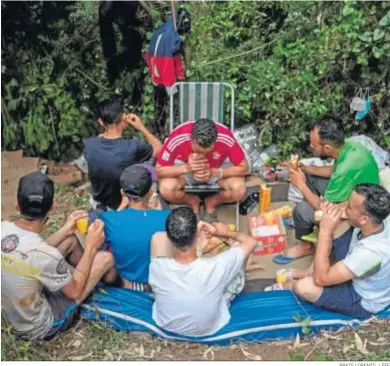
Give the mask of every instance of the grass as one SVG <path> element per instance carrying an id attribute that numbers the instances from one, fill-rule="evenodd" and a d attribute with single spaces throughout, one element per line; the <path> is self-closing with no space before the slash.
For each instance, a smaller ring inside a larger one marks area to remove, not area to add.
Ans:
<path id="1" fill-rule="evenodd" d="M 3 320 L 1 332 L 2 340 L 1 361 L 27 360 L 34 361 L 53 360 L 51 361 L 68 360 L 78 361 L 87 360 L 104 360 L 108 361 L 119 360 L 237 360 L 315 360 L 319 361 L 330 360 L 369 361 L 390 360 L 390 320 L 382 321 L 374 320 L 367 325 L 357 328 L 340 330 L 336 332 L 324 332 L 319 335 L 312 336 L 285 342 L 274 342 L 246 344 L 236 344 L 225 347 L 210 347 L 193 343 L 177 342 L 170 342 L 154 338 L 149 334 L 137 332 L 125 333 L 116 331 L 106 327 L 101 323 L 80 321 L 69 331 L 49 341 L 25 341 L 16 338 L 11 328 L 7 328 Z M 56 209 L 50 216 L 44 231 L 43 235 L 47 235 L 59 228 L 69 214 L 76 209 L 87 209 L 89 205 L 88 191 L 78 196 L 72 189 L 66 186 L 56 185 Z"/>

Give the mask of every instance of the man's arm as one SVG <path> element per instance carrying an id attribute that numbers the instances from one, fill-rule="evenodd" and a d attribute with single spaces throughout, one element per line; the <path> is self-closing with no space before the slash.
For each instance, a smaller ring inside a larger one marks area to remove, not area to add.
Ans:
<path id="1" fill-rule="evenodd" d="M 315 210 L 320 210 L 322 202 L 321 198 L 311 191 L 306 182 L 306 178 L 305 175 L 301 169 L 294 169 L 290 168 L 289 173 L 289 178 L 291 183 L 292 183 L 300 190 L 304 197 L 309 203 L 313 208 Z"/>
<path id="2" fill-rule="evenodd" d="M 151 145 L 153 149 L 153 153 L 152 157 L 155 159 L 160 152 L 162 147 L 162 144 L 158 138 L 151 133 L 143 123 L 139 116 L 138 116 L 134 114 L 130 114 L 126 116 L 126 120 L 130 126 L 131 126 L 143 134 L 147 142 Z"/>
<path id="3" fill-rule="evenodd" d="M 225 168 L 212 168 L 211 171 L 211 175 L 215 177 L 222 177 L 222 179 L 226 178 L 237 177 L 243 177 L 247 175 L 249 170 L 249 167 L 247 162 L 245 158 L 239 165 L 227 167 Z M 222 174 L 221 172 L 222 169 Z"/>
<path id="4" fill-rule="evenodd" d="M 331 176 L 334 168 L 333 165 L 322 167 L 308 166 L 302 165 L 301 168 L 303 172 L 309 175 L 313 175 L 321 177 L 326 177 L 326 178 Z"/>
<path id="5" fill-rule="evenodd" d="M 323 287 L 343 283 L 356 277 L 343 262 L 338 262 L 330 267 L 330 257 L 332 246 L 333 234 L 340 222 L 342 211 L 338 205 L 328 204 L 326 207 L 320 223 L 320 228 L 319 239 L 316 248 L 314 262 L 314 268 L 313 279 L 316 286 Z"/>
<path id="6" fill-rule="evenodd" d="M 66 297 L 75 300 L 79 298 L 83 291 L 89 276 L 92 264 L 94 259 L 97 252 L 97 248 L 104 242 L 104 225 L 101 220 L 97 219 L 89 228 L 86 240 L 86 245 L 84 253 L 79 263 L 73 272 L 72 279 L 69 283 L 62 288 L 62 291 Z"/>
<path id="7" fill-rule="evenodd" d="M 230 231 L 227 225 L 222 223 L 214 223 L 213 225 L 216 230 L 213 234 L 217 236 L 228 238 L 238 242 L 240 246 L 244 253 L 246 259 L 255 249 L 257 245 L 257 241 L 249 235 L 238 232 Z"/>
<path id="8" fill-rule="evenodd" d="M 157 163 L 156 165 L 156 169 L 157 175 L 159 179 L 170 178 L 177 178 L 184 174 L 188 173 L 188 169 L 186 165 L 187 164 L 185 164 L 178 166 L 161 166 L 161 165 Z"/>

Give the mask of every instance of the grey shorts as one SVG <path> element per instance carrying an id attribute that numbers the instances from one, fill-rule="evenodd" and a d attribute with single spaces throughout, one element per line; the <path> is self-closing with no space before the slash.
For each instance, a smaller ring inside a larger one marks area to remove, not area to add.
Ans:
<path id="1" fill-rule="evenodd" d="M 44 288 L 43 293 L 47 300 L 54 316 L 52 327 L 49 331 L 45 336 L 44 339 L 47 340 L 52 338 L 58 334 L 63 332 L 69 329 L 73 325 L 79 314 L 80 307 L 75 301 L 68 298 L 60 291 L 56 292 L 52 292 Z"/>
<path id="2" fill-rule="evenodd" d="M 184 175 L 186 185 L 192 186 L 205 185 L 215 186 L 219 186 L 218 183 L 219 177 L 211 177 L 208 182 L 198 182 L 194 179 L 193 174 L 189 173 L 188 173 Z M 233 166 L 229 159 L 228 159 L 224 161 L 220 167 L 223 168 Z M 180 166 L 184 164 L 182 161 L 178 160 L 174 161 L 174 166 Z"/>

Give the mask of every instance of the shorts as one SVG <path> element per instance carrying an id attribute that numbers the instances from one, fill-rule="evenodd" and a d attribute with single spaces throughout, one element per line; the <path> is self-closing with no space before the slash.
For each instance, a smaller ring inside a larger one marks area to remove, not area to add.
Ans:
<path id="1" fill-rule="evenodd" d="M 245 286 L 245 271 L 243 268 L 238 274 L 237 276 L 232 279 L 226 287 L 224 291 L 223 296 L 229 308 L 231 303 L 241 292 L 242 292 Z"/>
<path id="2" fill-rule="evenodd" d="M 351 281 L 345 283 L 331 286 L 324 287 L 322 293 L 320 297 L 314 304 L 315 306 L 322 307 L 326 309 L 341 313 L 352 317 L 363 318 L 368 318 L 373 315 L 363 308 L 361 304 L 361 297 L 355 290 Z"/>
<path id="3" fill-rule="evenodd" d="M 74 323 L 78 317 L 80 309 L 79 304 L 73 300 L 66 297 L 61 291 L 55 292 L 48 291 L 48 290 L 44 288 L 43 293 L 48 302 L 52 312 L 54 316 L 52 327 L 43 339 L 48 340 L 52 338 L 58 334 L 63 332 L 69 329 Z"/>
<path id="4" fill-rule="evenodd" d="M 184 175 L 186 185 L 192 186 L 203 185 L 207 185 L 217 187 L 219 187 L 218 183 L 219 177 L 211 177 L 208 182 L 197 182 L 194 178 L 192 173 L 188 173 Z M 229 159 L 226 159 L 222 164 L 220 167 L 223 168 L 233 166 Z M 179 160 L 175 160 L 174 165 L 175 166 L 180 166 L 184 164 L 183 162 Z"/>

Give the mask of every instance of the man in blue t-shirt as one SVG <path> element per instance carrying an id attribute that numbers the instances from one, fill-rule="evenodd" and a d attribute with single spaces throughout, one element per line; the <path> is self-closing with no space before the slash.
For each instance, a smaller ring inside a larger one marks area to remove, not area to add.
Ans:
<path id="1" fill-rule="evenodd" d="M 161 149 L 161 143 L 144 125 L 140 118 L 134 114 L 125 114 L 123 102 L 118 96 L 102 102 L 99 104 L 99 123 L 104 127 L 105 131 L 97 137 L 90 138 L 86 141 L 85 146 L 84 155 L 88 165 L 88 172 L 91 183 L 92 199 L 92 208 L 99 208 L 103 210 L 111 209 L 116 210 L 121 201 L 119 178 L 125 168 L 134 164 L 148 161 L 152 158 L 156 157 Z M 130 125 L 144 136 L 147 143 L 136 140 L 129 140 L 122 137 L 124 132 Z"/>
<path id="2" fill-rule="evenodd" d="M 157 232 L 165 231 L 165 222 L 170 212 L 169 210 L 149 209 L 149 201 L 154 192 L 152 187 L 153 183 L 157 178 L 155 169 L 151 166 L 146 164 L 140 164 L 127 167 L 120 176 L 120 181 L 122 200 L 119 211 L 109 211 L 102 214 L 100 218 L 105 223 L 105 232 L 106 242 L 109 246 L 114 257 L 115 263 L 122 281 L 122 286 L 128 288 L 141 291 L 148 291 L 150 288 L 148 284 L 148 276 L 150 260 L 150 244 L 152 236 Z"/>

